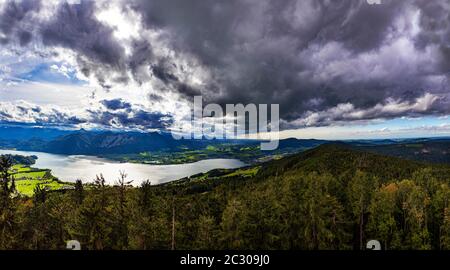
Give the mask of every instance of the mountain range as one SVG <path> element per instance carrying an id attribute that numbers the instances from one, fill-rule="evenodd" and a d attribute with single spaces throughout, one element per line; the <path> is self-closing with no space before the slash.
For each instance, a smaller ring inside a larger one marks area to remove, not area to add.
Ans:
<path id="1" fill-rule="evenodd" d="M 274 151 L 259 151 L 259 140 L 175 140 L 168 132 L 126 132 L 104 131 L 62 130 L 52 128 L 30 127 L 15 127 L 1 126 L 0 131 L 0 148 L 42 152 L 71 155 L 95 155 L 99 156 L 136 154 L 141 153 L 186 153 L 194 151 L 204 158 L 213 157 L 228 157 L 243 158 L 247 161 L 252 161 L 266 156 L 270 158 L 299 152 L 310 149 L 329 142 L 325 140 L 303 139 L 291 138 L 280 140 L 278 149 Z M 437 163 L 450 163 L 450 138 L 415 138 L 410 139 L 356 140 L 336 142 L 347 144 L 355 149 L 413 160 Z M 215 149 L 214 155 L 211 155 L 211 149 Z"/>

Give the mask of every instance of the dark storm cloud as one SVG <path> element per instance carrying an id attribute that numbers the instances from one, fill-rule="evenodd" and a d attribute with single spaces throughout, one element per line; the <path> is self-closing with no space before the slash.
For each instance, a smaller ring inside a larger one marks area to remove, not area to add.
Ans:
<path id="1" fill-rule="evenodd" d="M 129 109 L 131 108 L 131 104 L 122 100 L 123 99 L 114 99 L 112 100 L 102 100 L 101 102 L 107 109 L 114 110 L 125 109 Z"/>
<path id="2" fill-rule="evenodd" d="M 149 42 L 145 40 L 135 40 L 132 45 L 132 50 L 133 52 L 128 61 L 128 64 L 131 71 L 134 79 L 140 84 L 150 79 L 148 73 L 149 66 L 152 64 L 153 54 L 152 48 Z"/>
<path id="3" fill-rule="evenodd" d="M 319 41 L 327 42 L 331 40 L 343 42 L 345 46 L 353 51 L 365 51 L 375 49 L 380 46 L 389 30 L 389 28 L 405 3 L 405 1 L 388 0 L 384 0 L 381 5 L 369 5 L 364 1 L 319 1 L 322 8 L 320 13 L 324 18 L 320 24 L 318 36 Z"/>
<path id="4" fill-rule="evenodd" d="M 8 119 L 12 117 L 11 115 L 5 112 L 0 111 L 0 120 L 3 121 L 4 119 Z"/>
<path id="5" fill-rule="evenodd" d="M 416 43 L 421 49 L 431 42 L 439 45 L 442 54 L 441 65 L 442 71 L 448 73 L 450 70 L 450 3 L 447 1 L 431 1 L 421 0 L 417 2 L 421 10 L 420 24 L 421 30 Z"/>
<path id="6" fill-rule="evenodd" d="M 171 68 L 172 70 L 174 66 L 164 60 L 162 61 L 158 61 L 157 64 L 151 66 L 151 71 L 154 77 L 165 84 L 168 88 L 173 90 L 180 94 L 185 98 L 191 101 L 195 95 L 201 95 L 201 91 L 190 85 L 180 81 L 178 77 L 171 72 Z"/>
<path id="7" fill-rule="evenodd" d="M 82 72 L 86 75 L 95 75 L 106 90 L 116 83 L 125 84 L 132 78 L 139 83 L 154 80 L 163 85 L 154 91 L 174 91 L 189 99 L 201 92 L 206 102 L 227 103 L 279 103 L 283 120 L 301 125 L 329 125 L 335 122 L 418 115 L 450 114 L 450 26 L 450 4 L 448 0 L 382 0 L 382 5 L 369 5 L 366 0 L 348 0 L 342 1 L 324 0 L 282 1 L 248 0 L 210 1 L 196 0 L 133 0 L 121 2 L 123 11 L 129 9 L 141 15 L 144 28 L 160 32 L 158 44 L 143 34 L 131 42 L 130 53 L 126 54 L 123 45 L 113 36 L 113 29 L 98 21 L 95 15 L 96 9 L 103 8 L 90 1 L 82 1 L 80 5 L 62 3 L 51 21 L 38 22 L 44 45 L 69 48 L 77 53 Z M 10 2 L 0 14 L 9 14 L 0 19 L 0 29 L 5 32 L 3 25 L 14 25 L 28 15 L 29 8 L 10 8 L 21 5 Z M 204 71 L 201 89 L 189 82 L 196 64 Z M 109 112 L 99 118 L 98 122 L 109 122 L 115 117 L 122 123 L 136 124 L 127 117 Z M 30 38 L 26 32 L 17 32 L 23 45 L 29 44 Z M 157 44 L 173 51 L 173 56 L 162 55 Z M 189 60 L 188 68 L 184 68 L 179 62 L 182 57 Z M 392 106 L 401 106 L 402 110 L 392 110 Z M 146 121 L 152 122 L 150 115 Z"/>
<path id="8" fill-rule="evenodd" d="M 27 31 L 21 30 L 21 22 L 23 22 L 27 15 L 34 11 L 39 11 L 41 4 L 41 0 L 23 0 L 19 2 L 13 1 L 7 1 L 3 9 L 0 13 L 0 32 L 4 35 L 1 39 L 1 43 L 7 43 L 18 34 L 20 44 L 24 45 L 28 44 L 31 39 L 31 33 Z"/>
<path id="9" fill-rule="evenodd" d="M 34 36 L 46 46 L 53 47 L 62 47 L 76 51 L 81 71 L 86 75 L 95 75 L 101 84 L 106 88 L 108 87 L 105 77 L 111 78 L 111 70 L 116 73 L 112 79 L 113 82 L 126 83 L 129 79 L 126 73 L 127 69 L 133 65 L 128 65 L 123 46 L 113 37 L 113 29 L 99 21 L 95 16 L 96 8 L 96 2 L 90 0 L 71 3 L 63 1 L 56 5 L 56 13 L 48 17 L 38 18 L 31 13 L 41 10 L 41 0 L 10 0 L 5 3 L 3 8 L 0 12 L 0 34 L 0 43 L 6 44 L 15 39 L 22 46 L 26 46 L 31 42 Z"/>
<path id="10" fill-rule="evenodd" d="M 166 128 L 172 124 L 173 122 L 172 116 L 156 112 L 149 112 L 142 110 L 138 109 L 131 112 L 105 111 L 90 111 L 92 119 L 90 119 L 90 123 L 93 123 L 105 126 L 111 126 L 129 128 L 152 129 L 162 129 Z"/>
<path id="11" fill-rule="evenodd" d="M 134 107 L 130 104 L 119 99 L 114 100 L 105 100 L 101 102 L 108 110 L 101 109 L 93 110 L 89 109 L 76 111 L 64 111 L 57 107 L 41 106 L 33 104 L 25 103 L 14 104 L 10 103 L 7 104 L 0 102 L 0 121 L 5 122 L 25 122 L 41 124 L 52 124 L 66 126 L 75 126 L 81 124 L 85 124 L 94 125 L 107 128 L 112 126 L 116 128 L 158 129 L 165 129 L 173 123 L 173 116 L 157 112 L 152 112 L 139 108 Z"/>
<path id="12" fill-rule="evenodd" d="M 358 109 L 369 110 L 391 98 L 410 103 L 429 92 L 442 95 L 448 95 L 449 50 L 448 31 L 449 14 L 448 1 L 405 1 L 383 0 L 381 5 L 368 5 L 366 1 L 211 1 L 206 4 L 205 1 L 137 1 L 134 8 L 143 14 L 147 28 L 163 29 L 169 33 L 167 37 L 174 48 L 194 55 L 211 71 L 212 79 L 202 92 L 207 101 L 222 103 L 279 103 L 283 119 L 291 120 L 306 116 L 312 111 L 325 111 L 350 101 Z M 386 72 L 385 78 L 374 76 L 374 70 L 392 66 L 390 61 L 394 61 L 403 48 L 383 49 L 390 39 L 394 39 L 412 27 L 412 17 L 407 13 L 413 10 L 421 10 L 420 24 L 423 28 L 415 44 L 419 49 L 435 43 L 442 49 L 429 63 L 412 60 Z M 152 68 L 155 76 L 168 83 L 175 81 L 169 70 Z M 421 113 L 449 113 L 448 101 L 444 98 L 439 100 L 441 106 L 435 105 L 433 112 L 425 111 Z M 403 18 L 408 26 L 399 30 L 395 21 Z M 429 75 L 441 76 L 439 82 L 423 79 Z M 370 54 L 381 55 L 380 59 L 370 60 Z M 381 114 L 389 118 L 399 116 L 387 113 Z M 380 114 L 365 116 L 372 119 Z M 310 103 L 320 99 L 320 104 Z M 404 111 L 405 116 L 410 111 Z"/>
<path id="13" fill-rule="evenodd" d="M 104 69 L 111 69 L 123 72 L 125 69 L 124 63 L 125 55 L 124 48 L 113 37 L 113 29 L 99 22 L 95 16 L 95 1 L 81 1 L 81 4 L 76 4 L 62 3 L 59 7 L 54 18 L 42 26 L 41 32 L 44 45 L 51 46 L 59 46 L 71 49 L 79 54 L 80 57 L 84 57 L 86 59 L 79 59 L 85 74 L 89 74 L 92 71 L 96 72 L 100 81 L 104 81 L 102 73 L 107 73 Z M 125 81 L 128 79 L 116 78 L 116 80 Z"/>
<path id="14" fill-rule="evenodd" d="M 18 34 L 19 40 L 19 42 L 21 46 L 25 46 L 25 45 L 29 44 L 32 38 L 32 34 L 30 32 L 26 31 L 22 31 Z"/>
<path id="15" fill-rule="evenodd" d="M 81 4 L 72 5 L 65 3 L 60 6 L 54 19 L 52 20 L 42 28 L 43 41 L 45 45 L 60 46 L 72 49 L 93 60 L 108 64 L 114 67 L 120 66 L 120 62 L 123 58 L 124 51 L 120 44 L 112 38 L 112 29 L 102 24 L 96 19 L 94 14 L 95 8 L 94 2 L 81 1 Z"/>

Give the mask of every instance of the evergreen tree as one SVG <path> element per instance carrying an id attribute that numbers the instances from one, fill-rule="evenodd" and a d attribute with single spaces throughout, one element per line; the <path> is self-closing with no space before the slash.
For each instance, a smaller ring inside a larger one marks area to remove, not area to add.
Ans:
<path id="1" fill-rule="evenodd" d="M 409 180 L 404 180 L 399 183 L 399 189 L 398 191 L 400 203 L 403 215 L 403 244 L 405 249 L 430 249 L 431 247 L 430 235 L 427 226 L 427 211 L 430 204 L 430 199 L 424 189 L 418 186 Z"/>
<path id="2" fill-rule="evenodd" d="M 12 162 L 9 156 L 0 156 L 0 179 L 1 183 L 0 190 L 0 209 L 7 209 L 9 205 L 10 201 L 10 190 L 9 186 L 10 176 L 10 170 L 12 166 Z"/>
<path id="3" fill-rule="evenodd" d="M 77 179 L 75 183 L 73 195 L 73 198 L 77 206 L 81 205 L 84 199 L 85 194 L 84 193 L 84 187 L 82 181 L 79 179 Z"/>
<path id="4" fill-rule="evenodd" d="M 316 172 L 305 176 L 306 186 L 300 215 L 304 217 L 304 222 L 305 226 L 304 231 L 304 237 L 308 249 L 335 249 L 337 243 L 341 240 L 340 238 L 345 235 L 342 231 L 343 212 L 343 208 L 336 198 L 335 198 L 328 193 L 328 186 L 332 179 L 330 175 L 319 176 Z"/>
<path id="5" fill-rule="evenodd" d="M 127 186 L 133 182 L 131 181 L 126 181 L 127 175 L 125 172 L 120 172 L 120 176 L 118 182 L 116 183 L 117 197 L 114 214 L 115 218 L 114 226 L 111 237 L 113 237 L 115 244 L 114 249 L 128 249 L 128 242 L 129 214 L 127 202 L 126 193 Z"/>
<path id="6" fill-rule="evenodd" d="M 373 196 L 369 208 L 370 218 L 369 216 L 368 227 L 371 238 L 379 240 L 383 244 L 385 251 L 393 247 L 400 247 L 398 230 L 395 217 L 397 209 L 396 206 L 396 193 L 399 187 L 394 183 L 382 186 L 378 191 L 376 191 Z"/>
<path id="7" fill-rule="evenodd" d="M 10 191 L 11 194 L 17 195 L 18 191 L 17 193 L 15 178 L 14 176 L 11 176 L 11 180 Z"/>
<path id="8" fill-rule="evenodd" d="M 440 249 L 445 250 L 450 250 L 450 209 L 448 206 L 444 211 L 444 215 L 442 224 L 440 228 Z"/>
<path id="9" fill-rule="evenodd" d="M 49 237 L 48 238 L 49 230 L 49 221 L 48 210 L 45 204 L 47 198 L 47 194 L 45 189 L 41 185 L 37 185 L 34 190 L 33 203 L 32 207 L 27 215 L 30 217 L 26 225 L 28 235 L 31 240 L 30 243 L 33 249 L 44 249 L 48 248 L 47 244 Z"/>
<path id="10" fill-rule="evenodd" d="M 358 225 L 358 237 L 359 249 L 363 249 L 365 243 L 364 240 L 364 227 L 366 219 L 366 215 L 368 212 L 368 208 L 371 201 L 372 194 L 376 189 L 378 185 L 378 180 L 359 170 L 358 170 L 350 181 L 348 193 L 350 205 L 351 205 L 353 215 Z"/>
<path id="11" fill-rule="evenodd" d="M 37 205 L 44 203 L 46 203 L 45 202 L 47 198 L 47 193 L 45 188 L 38 184 L 35 188 L 34 190 L 34 194 L 33 201 L 34 199 L 34 204 Z"/>
<path id="12" fill-rule="evenodd" d="M 214 249 L 217 244 L 217 237 L 218 229 L 214 217 L 211 216 L 201 215 L 197 221 L 197 235 L 195 247 L 197 249 L 203 250 L 207 250 Z"/>
<path id="13" fill-rule="evenodd" d="M 13 248 L 17 243 L 16 235 L 17 231 L 16 228 L 17 228 L 16 205 L 15 200 L 11 198 L 11 190 L 9 186 L 9 182 L 11 178 L 10 171 L 12 164 L 10 157 L 4 156 L 0 156 L 0 179 L 1 183 L 0 190 L 0 249 L 6 249 Z"/>
<path id="14" fill-rule="evenodd" d="M 222 235 L 221 239 L 223 243 L 225 249 L 244 249 L 243 240 L 241 232 L 242 230 L 241 225 L 243 212 L 245 211 L 245 208 L 241 201 L 235 199 L 231 199 L 228 203 L 223 213 L 222 218 L 221 227 Z"/>
<path id="15" fill-rule="evenodd" d="M 83 203 L 79 209 L 74 222 L 70 229 L 72 235 L 75 239 L 79 240 L 83 247 L 100 250 L 104 249 L 111 248 L 111 241 L 110 237 L 112 228 L 111 219 L 111 211 L 110 204 L 107 193 L 108 189 L 105 185 L 105 180 L 102 174 L 96 177 L 92 190 L 84 200 Z"/>
<path id="16" fill-rule="evenodd" d="M 132 205 L 130 210 L 132 214 L 130 228 L 130 246 L 134 249 L 168 249 L 171 238 L 171 230 L 167 229 L 171 227 L 171 213 L 169 210 L 170 206 L 169 199 L 162 196 L 158 196 L 152 191 L 152 187 L 149 181 L 145 181 L 141 185 L 133 194 L 133 200 L 131 200 Z"/>
<path id="17" fill-rule="evenodd" d="M 450 237 L 449 223 L 450 195 L 450 187 L 445 183 L 440 184 L 432 198 L 431 204 L 432 212 L 433 213 L 430 217 L 432 220 L 435 235 L 434 239 L 437 243 L 434 248 L 441 249 L 450 249 L 449 243 Z"/>

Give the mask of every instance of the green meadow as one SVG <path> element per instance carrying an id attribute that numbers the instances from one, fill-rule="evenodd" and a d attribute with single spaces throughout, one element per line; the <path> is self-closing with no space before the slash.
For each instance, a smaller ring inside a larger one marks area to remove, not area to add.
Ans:
<path id="1" fill-rule="evenodd" d="M 24 196 L 32 196 L 37 186 L 50 191 L 58 190 L 66 188 L 71 188 L 72 184 L 68 183 L 64 183 L 60 181 L 51 174 L 50 170 L 44 169 L 38 169 L 23 165 L 19 164 L 15 165 L 11 168 L 11 174 L 15 180 L 16 189 L 18 193 Z"/>

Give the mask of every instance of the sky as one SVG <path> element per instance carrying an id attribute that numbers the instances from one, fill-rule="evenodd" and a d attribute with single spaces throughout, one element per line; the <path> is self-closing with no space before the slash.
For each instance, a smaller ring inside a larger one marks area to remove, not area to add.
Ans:
<path id="1" fill-rule="evenodd" d="M 189 128 L 193 96 L 202 95 L 204 104 L 279 104 L 281 137 L 331 139 L 396 138 L 450 136 L 450 2 L 446 0 L 382 0 L 380 5 L 370 5 L 366 0 L 322 0 L 282 1 L 252 0 L 206 1 L 144 0 L 82 1 L 0 0 L 0 124 L 19 123 L 69 128 L 134 130 L 149 131 Z"/>

